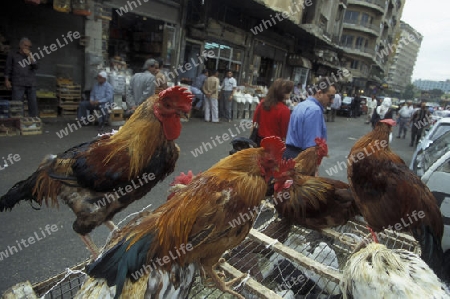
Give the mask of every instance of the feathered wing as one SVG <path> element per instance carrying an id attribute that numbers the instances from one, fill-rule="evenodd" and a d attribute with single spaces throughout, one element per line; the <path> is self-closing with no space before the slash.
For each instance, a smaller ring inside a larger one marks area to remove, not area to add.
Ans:
<path id="1" fill-rule="evenodd" d="M 440 276 L 443 256 L 441 244 L 443 233 L 443 220 L 435 199 L 429 189 L 415 174 L 411 172 L 405 164 L 387 159 L 383 159 L 373 156 L 369 156 L 364 159 L 353 164 L 349 171 L 349 181 L 356 197 L 356 202 L 363 216 L 374 231 L 380 231 L 384 229 L 407 230 L 412 231 L 422 248 L 422 257 L 433 270 Z"/>
<path id="2" fill-rule="evenodd" d="M 274 199 L 276 210 L 281 218 L 287 218 L 291 224 L 300 225 L 308 228 L 317 230 L 345 224 L 350 219 L 358 214 L 358 210 L 356 206 L 348 184 L 335 180 L 320 177 L 302 176 L 298 172 L 288 190 L 290 196 L 279 196 Z"/>

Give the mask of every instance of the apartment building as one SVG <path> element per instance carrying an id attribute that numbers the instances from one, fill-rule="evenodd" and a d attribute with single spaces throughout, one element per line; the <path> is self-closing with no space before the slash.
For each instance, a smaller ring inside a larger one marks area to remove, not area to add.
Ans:
<path id="1" fill-rule="evenodd" d="M 407 85 L 411 83 L 411 78 L 420 48 L 423 36 L 413 28 L 405 22 L 401 21 L 400 24 L 398 40 L 392 50 L 395 51 L 393 57 L 392 62 L 389 67 L 388 76 L 388 81 L 389 89 L 393 91 L 395 94 L 400 95 L 404 90 Z"/>
<path id="2" fill-rule="evenodd" d="M 423 80 L 419 79 L 420 80 L 415 80 L 413 83 L 414 86 L 421 90 L 426 91 L 437 89 L 441 90 L 446 93 L 450 93 L 450 80 L 442 81 Z"/>

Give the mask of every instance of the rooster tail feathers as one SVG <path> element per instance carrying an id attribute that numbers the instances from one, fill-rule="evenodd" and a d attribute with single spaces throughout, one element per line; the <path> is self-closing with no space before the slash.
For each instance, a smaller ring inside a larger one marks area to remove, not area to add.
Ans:
<path id="1" fill-rule="evenodd" d="M 431 229 L 429 225 L 423 224 L 418 228 L 412 229 L 413 235 L 419 243 L 421 247 L 422 254 L 421 255 L 422 260 L 424 260 L 435 273 L 439 278 L 443 279 L 448 277 L 443 277 L 444 273 L 443 270 L 443 266 L 444 256 L 441 244 L 441 241 Z"/>
<path id="2" fill-rule="evenodd" d="M 147 265 L 147 254 L 151 247 L 154 236 L 153 234 L 143 236 L 137 241 L 132 244 L 132 240 L 126 240 L 125 238 L 108 250 L 100 255 L 94 262 L 86 266 L 86 273 L 92 277 L 106 279 L 108 286 L 116 285 L 116 298 L 121 294 L 127 278 L 131 278 L 134 282 L 149 272 L 149 267 L 152 271 L 154 265 Z"/>
<path id="3" fill-rule="evenodd" d="M 15 184 L 7 193 L 0 198 L 0 213 L 8 209 L 10 210 L 18 203 L 23 200 L 30 200 L 28 201 L 36 200 L 33 194 L 33 189 L 35 185 L 37 180 L 38 175 L 37 171 L 28 178 Z"/>

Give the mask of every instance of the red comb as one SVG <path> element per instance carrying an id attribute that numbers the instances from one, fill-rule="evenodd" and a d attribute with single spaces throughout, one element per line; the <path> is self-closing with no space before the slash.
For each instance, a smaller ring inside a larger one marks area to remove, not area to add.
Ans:
<path id="1" fill-rule="evenodd" d="M 274 177 L 277 177 L 283 173 L 294 169 L 295 167 L 295 161 L 292 159 L 283 159 L 279 164 L 279 170 L 274 172 Z"/>
<path id="2" fill-rule="evenodd" d="M 325 139 L 323 138 L 316 137 L 315 140 L 316 145 L 318 146 L 317 153 L 318 153 L 320 157 L 320 161 L 317 163 L 320 164 L 322 157 L 327 156 L 328 154 L 328 146 Z"/>
<path id="3" fill-rule="evenodd" d="M 159 93 L 159 98 L 161 99 L 165 97 L 178 97 L 182 100 L 185 101 L 190 104 L 195 96 L 190 92 L 187 88 L 179 86 L 173 86 L 175 87 L 171 87 L 164 90 Z"/>
<path id="4" fill-rule="evenodd" d="M 396 122 L 394 120 L 390 119 L 382 119 L 384 120 L 380 120 L 379 122 L 386 123 L 391 126 L 395 126 L 396 124 Z"/>
<path id="5" fill-rule="evenodd" d="M 273 156 L 277 159 L 280 160 L 282 159 L 282 156 L 285 149 L 285 145 L 284 143 L 279 137 L 275 136 L 269 136 L 271 137 L 267 137 L 262 140 L 260 145 Z"/>
<path id="6" fill-rule="evenodd" d="M 179 173 L 181 174 L 177 176 L 176 176 L 170 186 L 175 186 L 173 185 L 179 184 L 188 185 L 192 180 L 194 176 L 192 171 L 190 169 L 186 175 L 184 172 Z"/>

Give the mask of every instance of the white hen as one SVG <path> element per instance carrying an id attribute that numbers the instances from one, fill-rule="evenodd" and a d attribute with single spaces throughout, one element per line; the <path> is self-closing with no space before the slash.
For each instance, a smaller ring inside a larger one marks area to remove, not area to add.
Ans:
<path id="1" fill-rule="evenodd" d="M 371 243 L 365 248 L 353 254 L 346 264 L 340 286 L 345 299 L 351 294 L 353 298 L 376 299 L 400 299 L 419 298 L 423 299 L 428 298 L 439 299 L 450 298 L 450 295 L 444 290 L 446 289 L 435 274 L 421 258 L 412 252 L 402 249 L 388 249 L 384 245 L 376 243 Z"/>

